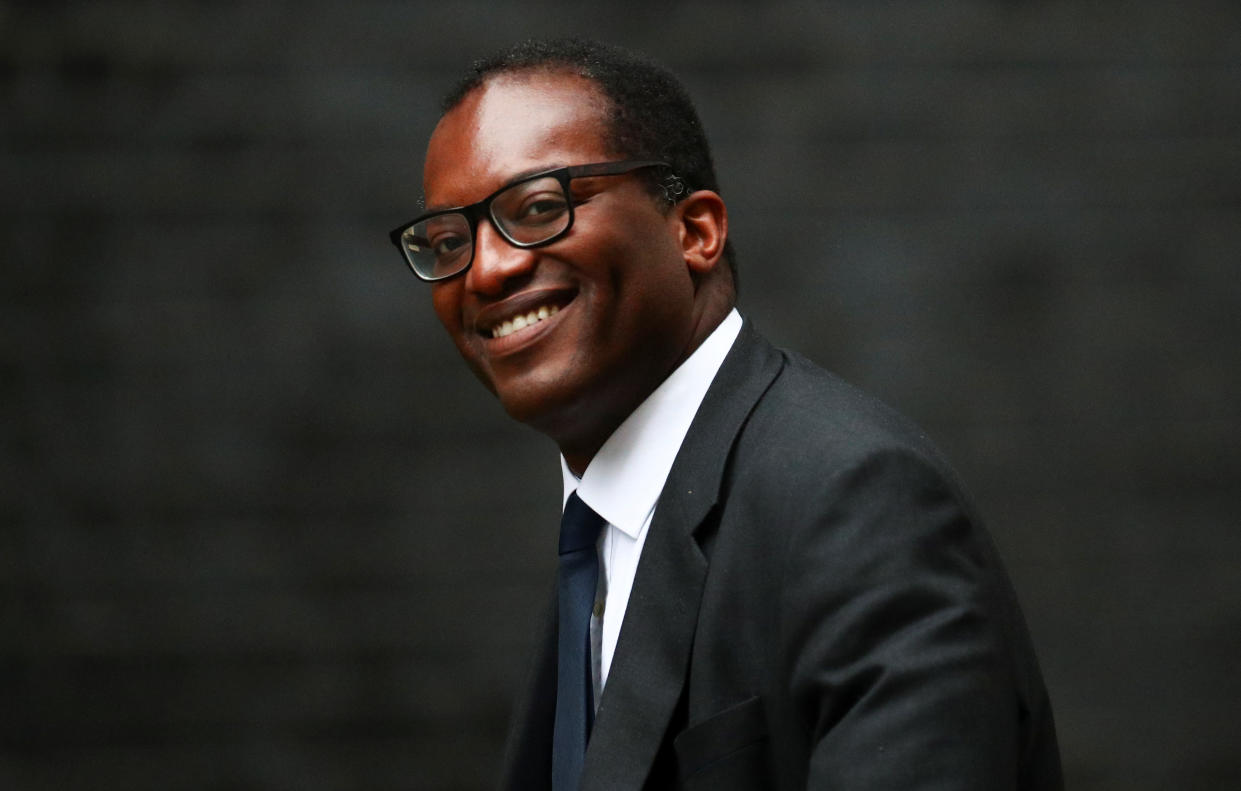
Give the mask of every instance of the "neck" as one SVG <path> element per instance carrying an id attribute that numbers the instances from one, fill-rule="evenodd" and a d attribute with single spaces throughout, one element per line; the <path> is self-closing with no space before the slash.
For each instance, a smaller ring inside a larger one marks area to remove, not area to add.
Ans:
<path id="1" fill-rule="evenodd" d="M 633 400 L 631 407 L 622 414 L 614 414 L 603 420 L 597 414 L 589 421 L 591 430 L 564 432 L 543 431 L 555 441 L 569 469 L 576 477 L 581 478 L 590 463 L 603 445 L 638 406 L 690 357 L 727 317 L 733 306 L 732 301 L 721 301 L 707 308 L 704 317 L 708 320 L 698 322 L 699 329 L 694 335 L 683 353 L 652 388 Z"/>
<path id="2" fill-rule="evenodd" d="M 562 448 L 561 452 L 564 457 L 566 464 L 575 477 L 580 479 L 589 465 L 590 460 L 593 459 L 594 453 L 587 455 L 574 454 Z"/>

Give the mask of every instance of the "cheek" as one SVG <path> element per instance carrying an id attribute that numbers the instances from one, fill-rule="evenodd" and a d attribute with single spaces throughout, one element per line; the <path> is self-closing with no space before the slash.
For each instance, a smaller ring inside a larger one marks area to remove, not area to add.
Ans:
<path id="1" fill-rule="evenodd" d="M 461 288 L 459 279 L 445 283 L 435 284 L 431 288 L 432 307 L 443 326 L 452 334 L 460 333 L 461 326 Z"/>
<path id="2" fill-rule="evenodd" d="M 459 353 L 476 377 L 491 391 L 495 393 L 495 387 L 481 360 L 477 349 L 470 344 L 471 334 L 465 331 L 462 318 L 462 297 L 463 291 L 460 278 L 432 286 L 432 306 L 439 320 Z"/>
<path id="3" fill-rule="evenodd" d="M 659 315 L 686 310 L 686 302 L 693 302 L 693 281 L 675 238 L 668 234 L 653 232 L 646 236 L 644 242 L 631 248 L 628 256 L 622 264 L 622 284 L 627 301 L 635 301 L 644 307 L 643 312 Z"/>
<path id="4" fill-rule="evenodd" d="M 615 223 L 609 230 L 615 232 L 599 246 L 609 251 L 610 278 L 616 285 L 641 291 L 653 288 L 662 288 L 684 276 L 687 272 L 675 232 L 669 225 L 669 220 L 651 209 Z M 620 232 L 620 229 L 629 229 L 628 233 Z"/>

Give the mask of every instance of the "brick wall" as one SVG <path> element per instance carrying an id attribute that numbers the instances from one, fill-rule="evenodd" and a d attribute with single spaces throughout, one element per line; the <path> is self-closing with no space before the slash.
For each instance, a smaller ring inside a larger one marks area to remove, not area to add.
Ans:
<path id="1" fill-rule="evenodd" d="M 1241 10 L 1233 3 L 918 2 L 582 4 L 366 3 L 0 3 L 0 558 L 0 787 L 22 789 L 489 788 L 535 615 L 549 586 L 559 482 L 552 445 L 506 419 L 457 360 L 384 233 L 417 211 L 422 150 L 440 91 L 472 57 L 525 35 L 598 31 L 657 56 L 686 78 L 711 134 L 743 271 L 742 308 L 768 335 L 840 372 L 920 420 L 954 458 L 981 505 L 1021 592 L 1057 710 L 1066 767 L 1074 789 L 1236 788 L 1241 608 L 1241 373 L 1236 348 L 1241 339 Z"/>

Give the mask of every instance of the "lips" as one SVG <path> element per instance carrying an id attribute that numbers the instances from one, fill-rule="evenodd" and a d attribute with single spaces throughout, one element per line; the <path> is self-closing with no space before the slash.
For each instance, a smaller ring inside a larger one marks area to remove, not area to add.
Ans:
<path id="1" fill-rule="evenodd" d="M 532 326 L 556 314 L 559 310 L 559 306 L 553 303 L 540 305 L 536 308 L 504 320 L 494 326 L 490 330 L 490 338 L 502 338 Z M 488 335 L 486 330 L 483 335 Z"/>
<path id="2" fill-rule="evenodd" d="M 567 288 L 538 288 L 513 295 L 501 301 L 485 305 L 474 317 L 472 323 L 479 336 L 488 341 L 488 346 L 494 349 L 507 348 L 518 342 L 519 338 L 545 322 L 555 317 L 578 296 L 576 290 Z"/>

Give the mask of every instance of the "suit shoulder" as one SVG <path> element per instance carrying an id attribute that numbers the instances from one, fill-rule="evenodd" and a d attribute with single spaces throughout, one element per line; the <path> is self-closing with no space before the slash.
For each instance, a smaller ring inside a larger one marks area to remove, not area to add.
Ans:
<path id="1" fill-rule="evenodd" d="M 743 432 L 743 438 L 785 448 L 824 461 L 823 455 L 840 460 L 883 452 L 902 451 L 923 457 L 937 467 L 946 463 L 927 434 L 915 423 L 882 401 L 795 353 L 781 350 L 785 364 L 756 405 Z"/>

